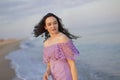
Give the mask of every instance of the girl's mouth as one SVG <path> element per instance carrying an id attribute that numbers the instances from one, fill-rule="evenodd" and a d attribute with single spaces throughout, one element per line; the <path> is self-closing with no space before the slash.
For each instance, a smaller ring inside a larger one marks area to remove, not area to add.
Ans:
<path id="1" fill-rule="evenodd" d="M 52 29 L 52 31 L 56 31 L 56 29 Z"/>

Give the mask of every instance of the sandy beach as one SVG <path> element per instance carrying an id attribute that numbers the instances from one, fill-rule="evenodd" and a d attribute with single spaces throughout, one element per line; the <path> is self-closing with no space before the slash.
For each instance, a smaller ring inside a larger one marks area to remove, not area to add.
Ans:
<path id="1" fill-rule="evenodd" d="M 9 39 L 5 40 L 0 40 L 0 80 L 14 80 L 12 79 L 16 77 L 15 72 L 11 67 L 10 60 L 6 60 L 5 57 L 7 54 L 20 48 L 20 46 L 19 48 L 20 42 L 21 40 L 12 39 Z"/>

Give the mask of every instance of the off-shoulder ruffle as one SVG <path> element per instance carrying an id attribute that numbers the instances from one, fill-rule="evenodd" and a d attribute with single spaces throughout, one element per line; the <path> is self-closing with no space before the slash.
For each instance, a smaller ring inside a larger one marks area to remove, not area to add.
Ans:
<path id="1" fill-rule="evenodd" d="M 46 64 L 47 63 L 51 60 L 55 60 L 64 59 L 68 59 L 75 60 L 75 56 L 79 54 L 79 52 L 75 46 L 74 45 L 72 41 L 73 40 L 68 40 L 67 42 L 63 43 L 59 43 L 46 47 L 44 47 L 44 51 L 43 60 Z"/>

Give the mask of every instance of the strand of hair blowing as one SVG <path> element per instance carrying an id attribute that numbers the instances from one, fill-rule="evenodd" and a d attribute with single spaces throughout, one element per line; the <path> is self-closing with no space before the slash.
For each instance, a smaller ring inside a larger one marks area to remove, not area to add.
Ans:
<path id="1" fill-rule="evenodd" d="M 76 36 L 70 33 L 67 29 L 63 27 L 62 20 L 58 17 L 52 13 L 48 13 L 48 15 L 47 13 L 35 27 L 34 25 L 34 29 L 33 32 L 34 36 L 37 37 L 41 35 L 43 36 L 41 37 L 45 36 L 45 40 L 50 37 L 49 33 L 48 32 L 44 27 L 45 27 L 45 21 L 47 18 L 52 16 L 56 18 L 58 23 L 59 31 L 63 33 L 68 37 L 71 39 L 76 39 L 80 37 L 78 36 Z M 43 35 L 43 33 L 44 33 L 44 34 Z"/>

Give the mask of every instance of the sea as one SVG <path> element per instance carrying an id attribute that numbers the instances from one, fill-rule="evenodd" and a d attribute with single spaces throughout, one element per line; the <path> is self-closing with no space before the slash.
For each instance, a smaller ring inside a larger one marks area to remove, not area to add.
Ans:
<path id="1" fill-rule="evenodd" d="M 76 65 L 78 73 L 79 80 L 120 80 L 120 30 L 119 26 L 112 28 L 112 26 L 103 27 L 95 28 L 94 27 L 91 29 L 84 28 L 84 31 L 83 30 L 79 31 L 81 32 L 81 36 L 79 39 L 75 40 L 73 40 L 73 42 L 77 49 L 79 50 L 80 54 L 76 59 Z M 44 64 L 43 59 L 43 40 L 45 40 L 41 37 L 35 38 L 31 37 L 33 38 L 28 38 L 22 41 L 20 47 L 20 49 L 10 53 L 4 58 L 11 60 L 11 67 L 15 70 L 17 77 L 21 79 L 22 80 L 43 80 L 43 75 L 46 69 L 46 64 Z M 49 80 L 52 80 L 50 75 Z M 87 32 L 84 32 L 86 31 L 87 29 Z M 88 31 L 92 30 L 91 31 L 91 32 Z"/>

